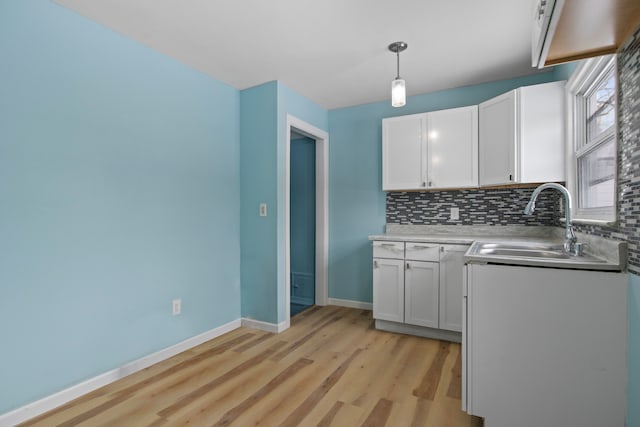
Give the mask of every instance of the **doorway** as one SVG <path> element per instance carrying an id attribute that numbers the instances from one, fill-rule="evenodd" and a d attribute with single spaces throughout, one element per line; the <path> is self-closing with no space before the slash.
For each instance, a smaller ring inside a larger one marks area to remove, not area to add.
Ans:
<path id="1" fill-rule="evenodd" d="M 290 280 L 290 313 L 292 317 L 315 304 L 315 224 L 316 220 L 315 203 L 316 176 L 315 167 L 315 140 L 291 130 L 290 141 L 290 258 L 291 265 Z"/>
<path id="2" fill-rule="evenodd" d="M 309 138 L 313 143 L 315 154 L 315 179 L 313 180 L 315 187 L 313 194 L 315 198 L 315 226 L 314 241 L 315 251 L 313 275 L 315 305 L 326 305 L 328 297 L 328 199 L 328 167 L 329 157 L 328 148 L 329 138 L 326 132 L 288 114 L 286 118 L 285 173 L 284 191 L 285 195 L 285 230 L 284 234 L 285 252 L 285 277 L 284 289 L 280 288 L 285 294 L 285 309 L 286 319 L 282 327 L 285 329 L 289 327 L 291 315 L 292 287 L 292 271 L 291 260 L 292 256 L 291 237 L 291 156 L 292 139 L 299 137 Z"/>

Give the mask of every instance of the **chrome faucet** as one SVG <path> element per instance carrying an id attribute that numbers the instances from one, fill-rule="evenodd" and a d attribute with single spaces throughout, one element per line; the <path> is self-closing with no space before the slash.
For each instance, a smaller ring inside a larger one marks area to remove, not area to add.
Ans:
<path id="1" fill-rule="evenodd" d="M 565 206 L 565 228 L 563 249 L 565 253 L 579 255 L 575 249 L 581 249 L 581 245 L 576 245 L 577 240 L 571 223 L 571 197 L 569 191 L 562 185 L 555 183 L 545 183 L 535 189 L 524 211 L 524 215 L 530 215 L 534 212 L 536 199 L 543 190 L 550 188 L 558 190 L 564 196 Z"/>

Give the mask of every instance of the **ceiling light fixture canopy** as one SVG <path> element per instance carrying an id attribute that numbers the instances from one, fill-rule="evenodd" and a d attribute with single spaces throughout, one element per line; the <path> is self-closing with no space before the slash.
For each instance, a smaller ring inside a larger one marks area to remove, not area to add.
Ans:
<path id="1" fill-rule="evenodd" d="M 392 89 L 391 93 L 392 97 L 392 107 L 403 107 L 406 103 L 406 89 L 405 80 L 400 78 L 399 73 L 399 53 L 407 49 L 408 45 L 407 43 L 400 41 L 392 43 L 387 47 L 391 52 L 396 53 L 397 59 L 397 73 L 396 77 L 392 82 Z"/>

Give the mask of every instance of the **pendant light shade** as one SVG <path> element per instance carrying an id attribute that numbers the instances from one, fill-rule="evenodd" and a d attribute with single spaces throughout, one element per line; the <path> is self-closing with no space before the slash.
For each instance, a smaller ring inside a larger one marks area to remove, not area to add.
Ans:
<path id="1" fill-rule="evenodd" d="M 392 81 L 391 90 L 391 101 L 393 107 L 403 107 L 406 103 L 406 95 L 405 80 L 397 78 Z"/>
<path id="2" fill-rule="evenodd" d="M 400 78 L 399 73 L 399 53 L 404 50 L 409 46 L 404 42 L 399 41 L 393 43 L 388 46 L 388 48 L 391 52 L 396 53 L 397 59 L 397 73 L 396 77 L 392 82 L 391 89 L 392 107 L 403 107 L 406 103 L 406 87 L 404 79 Z"/>

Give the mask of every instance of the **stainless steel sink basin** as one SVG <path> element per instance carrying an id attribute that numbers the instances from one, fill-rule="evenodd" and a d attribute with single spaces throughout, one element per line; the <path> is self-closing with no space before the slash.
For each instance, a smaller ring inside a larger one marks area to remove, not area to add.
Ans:
<path id="1" fill-rule="evenodd" d="M 558 244 L 554 245 L 536 242 L 507 242 L 501 243 L 475 242 L 467 252 L 465 256 L 468 261 L 521 265 L 535 265 L 564 268 L 579 268 L 596 269 L 601 268 L 608 261 L 587 254 L 576 256 L 568 254 L 563 251 L 562 244 Z"/>
<path id="2" fill-rule="evenodd" d="M 484 248 L 477 253 L 487 255 L 502 256 L 515 257 L 542 258 L 567 259 L 571 257 L 561 251 L 539 249 L 517 248 Z"/>
<path id="3" fill-rule="evenodd" d="M 504 243 L 481 243 L 477 248 L 476 252 L 481 255 L 513 257 L 538 258 L 569 259 L 569 255 L 563 252 L 561 245 L 548 245 L 536 243 L 526 244 Z"/>

